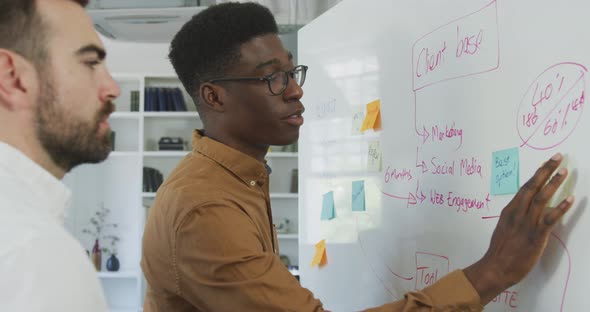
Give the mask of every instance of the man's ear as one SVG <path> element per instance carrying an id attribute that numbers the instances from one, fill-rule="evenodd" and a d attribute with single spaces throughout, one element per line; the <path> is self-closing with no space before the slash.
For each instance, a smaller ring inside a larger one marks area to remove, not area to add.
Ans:
<path id="1" fill-rule="evenodd" d="M 16 110 L 20 109 L 29 102 L 29 99 L 31 87 L 30 85 L 35 75 L 34 67 L 27 61 L 23 58 L 15 53 L 4 49 L 0 49 L 0 105 L 6 109 L 11 110 Z"/>
<path id="2" fill-rule="evenodd" d="M 207 109 L 222 113 L 226 109 L 224 101 L 227 93 L 222 87 L 207 82 L 201 84 L 200 89 L 200 94 L 202 102 Z"/>

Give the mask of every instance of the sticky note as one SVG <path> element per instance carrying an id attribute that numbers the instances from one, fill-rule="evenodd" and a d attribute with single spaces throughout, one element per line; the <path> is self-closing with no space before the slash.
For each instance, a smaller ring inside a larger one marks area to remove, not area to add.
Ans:
<path id="1" fill-rule="evenodd" d="M 380 104 L 380 100 L 376 100 L 367 104 L 367 113 L 361 127 L 361 131 L 363 132 L 369 129 L 377 130 L 381 129 L 381 125 Z"/>
<path id="2" fill-rule="evenodd" d="M 325 240 L 322 240 L 315 245 L 316 249 L 315 253 L 311 266 L 314 267 L 314 266 L 319 265 L 319 267 L 322 267 L 327 264 L 327 254 L 325 246 Z"/>
<path id="3" fill-rule="evenodd" d="M 493 152 L 492 157 L 491 188 L 491 194 L 495 195 L 506 194 L 513 194 L 517 192 L 519 188 L 519 151 L 517 147 L 509 149 Z"/>
<path id="4" fill-rule="evenodd" d="M 352 125 L 351 134 L 354 135 L 358 135 L 362 134 L 361 129 L 364 121 L 365 115 L 365 107 L 363 106 L 358 106 L 352 109 Z"/>
<path id="5" fill-rule="evenodd" d="M 369 141 L 368 155 L 367 162 L 367 169 L 372 172 L 380 172 L 381 170 L 382 158 L 382 154 L 379 140 Z"/>
<path id="6" fill-rule="evenodd" d="M 353 181 L 352 184 L 352 211 L 365 211 L 365 193 L 364 180 L 360 180 L 362 181 Z"/>
<path id="7" fill-rule="evenodd" d="M 330 220 L 334 218 L 335 217 L 334 196 L 333 191 L 331 191 L 323 195 L 323 200 L 321 216 L 321 220 Z"/>

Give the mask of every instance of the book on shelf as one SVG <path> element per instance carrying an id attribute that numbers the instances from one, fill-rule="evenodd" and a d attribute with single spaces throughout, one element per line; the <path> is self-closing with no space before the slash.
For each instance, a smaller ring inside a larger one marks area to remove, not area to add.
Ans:
<path id="1" fill-rule="evenodd" d="M 115 151 L 115 146 L 116 132 L 113 130 L 111 130 L 110 135 L 111 147 L 111 151 Z"/>
<path id="2" fill-rule="evenodd" d="M 290 193 L 298 193 L 298 168 L 294 168 L 291 172 L 291 178 Z"/>
<path id="3" fill-rule="evenodd" d="M 269 152 L 279 152 L 290 153 L 294 153 L 298 152 L 298 142 L 295 142 L 289 145 L 275 146 L 273 146 L 269 147 Z"/>
<path id="4" fill-rule="evenodd" d="M 165 89 L 161 88 L 155 88 L 155 92 L 157 97 L 157 104 L 158 102 L 157 108 L 158 106 L 157 111 L 167 111 L 167 100 L 165 96 Z"/>
<path id="5" fill-rule="evenodd" d="M 168 111 L 188 111 L 182 95 L 182 91 L 178 88 L 167 88 L 153 87 L 149 87 L 145 89 L 145 93 L 144 110 L 148 112 L 153 111 L 161 112 Z"/>
<path id="6" fill-rule="evenodd" d="M 144 103 L 144 111 L 155 111 L 155 103 L 154 99 L 155 97 L 154 95 L 153 88 L 145 88 L 145 93 L 144 91 L 145 96 Z"/>
<path id="7" fill-rule="evenodd" d="M 184 98 L 182 94 L 182 91 L 178 88 L 174 88 L 172 91 L 173 100 L 175 109 L 177 111 L 187 111 L 186 102 L 185 104 Z"/>
<path id="8" fill-rule="evenodd" d="M 164 93 L 165 103 L 165 111 L 175 111 L 172 96 L 172 92 L 170 88 L 163 88 L 162 91 Z"/>
<path id="9" fill-rule="evenodd" d="M 139 91 L 137 90 L 134 90 L 130 91 L 130 111 L 133 112 L 138 112 L 139 110 L 139 96 L 140 98 Z"/>
<path id="10" fill-rule="evenodd" d="M 158 170 L 154 168 L 148 167 L 143 167 L 143 189 L 142 187 L 143 192 L 150 193 L 156 192 L 163 182 L 163 174 Z"/>

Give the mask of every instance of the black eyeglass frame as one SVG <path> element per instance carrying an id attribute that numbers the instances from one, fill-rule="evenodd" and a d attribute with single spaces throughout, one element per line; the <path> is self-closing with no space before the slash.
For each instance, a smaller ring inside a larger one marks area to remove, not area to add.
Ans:
<path id="1" fill-rule="evenodd" d="M 308 66 L 304 65 L 299 65 L 288 71 L 276 71 L 268 75 L 260 77 L 222 77 L 208 80 L 205 82 L 213 83 L 217 82 L 232 81 L 266 81 L 269 90 L 272 95 L 281 95 L 287 87 L 289 82 L 290 77 L 297 71 L 301 70 L 301 74 L 303 75 L 301 83 L 299 86 L 302 87 L 305 81 L 308 68 Z M 271 82 L 279 77 L 272 78 L 279 73 L 283 73 L 287 77 L 280 92 L 276 93 L 272 90 L 271 86 Z"/>

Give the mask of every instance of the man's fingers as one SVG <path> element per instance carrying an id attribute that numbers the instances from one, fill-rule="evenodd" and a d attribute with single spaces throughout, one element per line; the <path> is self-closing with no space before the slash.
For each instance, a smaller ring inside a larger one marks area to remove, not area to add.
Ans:
<path id="1" fill-rule="evenodd" d="M 571 195 L 564 200 L 555 208 L 551 209 L 545 214 L 543 218 L 543 222 L 547 227 L 548 230 L 552 229 L 552 228 L 560 219 L 573 205 L 574 197 Z"/>
<path id="2" fill-rule="evenodd" d="M 533 197 L 531 205 L 529 206 L 529 210 L 533 215 L 534 220 L 538 220 L 539 216 L 541 215 L 548 203 L 551 198 L 566 178 L 568 173 L 566 168 L 560 168 L 557 172 L 545 186 Z"/>
<path id="3" fill-rule="evenodd" d="M 529 208 L 530 202 L 533 198 L 539 191 L 551 176 L 553 172 L 559 165 L 563 157 L 559 152 L 553 156 L 539 168 L 537 170 L 533 176 L 524 184 L 516 195 L 514 199 L 518 205 L 514 205 L 514 209 L 519 209 L 523 214 L 527 212 Z"/>

